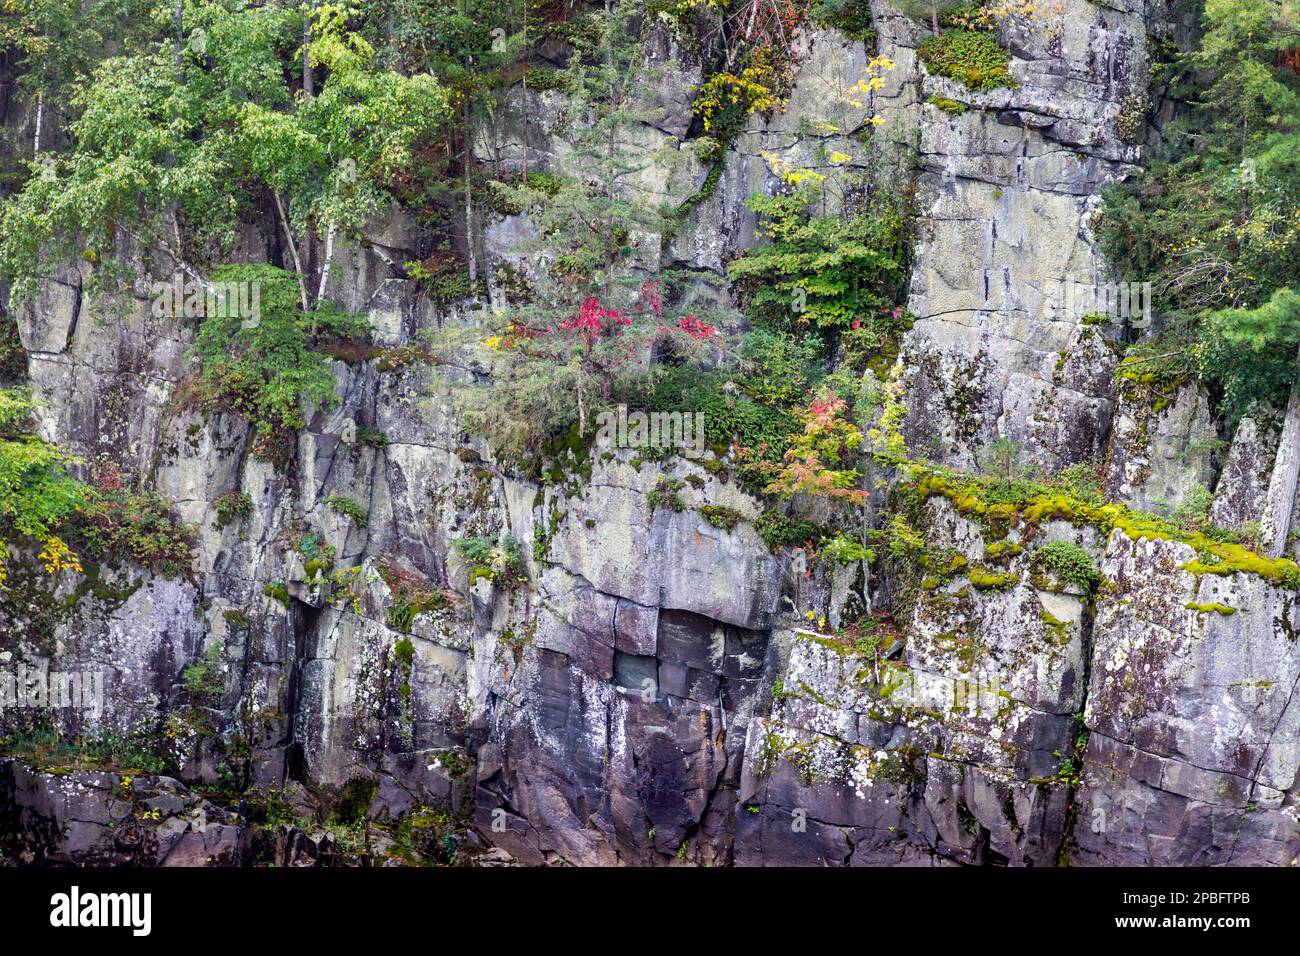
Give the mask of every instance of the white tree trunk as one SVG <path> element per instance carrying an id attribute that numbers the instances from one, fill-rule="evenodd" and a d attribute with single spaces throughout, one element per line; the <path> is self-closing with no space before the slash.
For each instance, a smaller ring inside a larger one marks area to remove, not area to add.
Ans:
<path id="1" fill-rule="evenodd" d="M 1268 552 L 1271 557 L 1279 557 L 1285 552 L 1290 531 L 1291 516 L 1295 506 L 1297 483 L 1300 478 L 1300 382 L 1291 391 L 1266 499 L 1266 512 L 1262 520 L 1264 541 L 1268 542 Z"/>
<path id="2" fill-rule="evenodd" d="M 331 269 L 336 229 L 334 222 L 328 224 L 324 258 L 316 302 L 316 306 L 319 306 L 324 297 Z"/>
<path id="3" fill-rule="evenodd" d="M 34 150 L 34 154 L 39 154 L 41 147 L 41 141 L 43 118 L 43 92 L 37 92 L 37 107 L 35 121 Z"/>

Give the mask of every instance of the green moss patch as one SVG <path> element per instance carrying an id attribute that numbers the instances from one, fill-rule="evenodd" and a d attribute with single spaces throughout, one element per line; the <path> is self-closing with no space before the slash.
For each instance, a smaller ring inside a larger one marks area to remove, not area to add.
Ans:
<path id="1" fill-rule="evenodd" d="M 1046 521 L 1059 520 L 1078 526 L 1092 526 L 1105 536 L 1117 528 L 1134 541 L 1145 539 L 1171 540 L 1187 544 L 1198 552 L 1198 557 L 1182 567 L 1195 575 L 1209 574 L 1226 575 L 1241 573 L 1257 576 L 1276 586 L 1300 591 L 1300 565 L 1288 558 L 1267 558 L 1228 540 L 1218 530 L 1189 531 L 1164 518 L 1091 496 L 1083 498 L 1067 488 L 1028 481 L 1008 481 L 964 474 L 945 469 L 933 469 L 920 474 L 907 491 L 921 502 L 935 496 L 947 499 L 957 511 L 1003 538 L 1011 525 L 1027 532 Z M 1061 566 L 1079 565 L 1068 573 L 1083 575 L 1082 563 L 1059 556 Z"/>
<path id="2" fill-rule="evenodd" d="M 918 46 L 917 53 L 931 74 L 955 80 L 973 91 L 986 91 L 1002 88 L 1015 88 L 1019 85 L 1010 75 L 1007 68 L 1010 61 L 1010 52 L 1000 45 L 994 33 L 986 31 L 950 30 L 940 35 L 928 38 Z"/>
<path id="3" fill-rule="evenodd" d="M 1194 610 L 1200 613 L 1208 613 L 1213 612 L 1225 616 L 1229 616 L 1235 613 L 1237 609 L 1217 602 L 1205 603 L 1199 603 L 1189 602 L 1184 605 L 1187 609 Z"/>

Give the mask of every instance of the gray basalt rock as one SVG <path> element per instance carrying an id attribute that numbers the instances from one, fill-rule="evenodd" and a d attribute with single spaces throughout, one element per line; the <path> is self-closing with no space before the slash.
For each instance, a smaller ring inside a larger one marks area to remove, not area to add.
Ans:
<path id="1" fill-rule="evenodd" d="M 922 92 L 967 104 L 962 114 L 948 117 L 927 104 L 921 125 L 921 206 L 926 225 L 915 253 L 909 309 L 919 319 L 907 337 L 904 357 L 910 387 L 908 433 L 918 446 L 937 431 L 946 461 L 969 467 L 977 462 L 980 449 L 1002 436 L 1021 443 L 1036 465 L 1055 468 L 1098 456 L 1109 426 L 1113 400 L 1105 380 L 1114 361 L 1098 353 L 1094 371 L 1058 382 L 1054 365 L 1079 339 L 1078 317 L 1062 311 L 1064 282 L 1095 283 L 1105 274 L 1087 223 L 1102 187 L 1127 175 L 1140 154 L 1121 140 L 1116 127 L 1126 97 L 1145 94 L 1144 24 L 1139 13 L 1107 9 L 1074 0 L 1060 19 L 1037 31 L 1008 34 L 1017 89 L 974 93 L 947 79 L 925 76 Z"/>
<path id="2" fill-rule="evenodd" d="M 1084 784 L 1079 793 L 1079 824 L 1074 831 L 1078 861 L 1130 865 L 1251 864 L 1292 865 L 1300 855 L 1294 792 L 1300 761 L 1296 740 L 1300 714 L 1294 694 L 1300 671 L 1294 635 L 1296 623 L 1291 595 L 1250 574 L 1196 576 L 1184 567 L 1196 554 L 1186 544 L 1148 539 L 1134 542 L 1118 531 L 1112 534 L 1101 570 L 1116 585 L 1099 599 L 1086 721 L 1091 734 L 1084 760 Z"/>
<path id="3" fill-rule="evenodd" d="M 1269 482 L 1275 457 L 1280 424 L 1276 415 L 1263 413 L 1241 419 L 1234 434 L 1215 492 L 1209 516 L 1217 525 L 1235 527 L 1263 520 Z"/>
<path id="4" fill-rule="evenodd" d="M 1205 390 L 1195 385 L 1180 387 L 1172 397 L 1154 395 L 1139 389 L 1125 389 L 1113 424 L 1107 464 L 1105 490 L 1109 498 L 1149 511 L 1171 510 L 1188 500 L 1194 493 L 1206 494 L 1214 476 L 1214 465 L 1219 443 Z"/>

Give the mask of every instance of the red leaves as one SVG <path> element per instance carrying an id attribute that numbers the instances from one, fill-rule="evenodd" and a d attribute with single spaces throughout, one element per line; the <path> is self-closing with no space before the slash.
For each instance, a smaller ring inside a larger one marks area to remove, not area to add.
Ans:
<path id="1" fill-rule="evenodd" d="M 858 449 L 863 439 L 859 430 L 843 416 L 848 404 L 831 391 L 816 397 L 801 416 L 805 430 L 792 442 L 773 478 L 764 490 L 787 497 L 797 494 L 811 494 L 850 504 L 865 505 L 869 495 L 861 486 L 862 475 L 857 468 Z"/>
<path id="2" fill-rule="evenodd" d="M 699 340 L 710 339 L 717 336 L 717 329 L 713 326 L 698 320 L 694 315 L 688 315 L 679 320 L 678 327 L 694 339 Z"/>
<path id="3" fill-rule="evenodd" d="M 631 320 L 618 310 L 605 308 L 596 296 L 591 296 L 584 301 L 577 312 L 543 334 L 561 332 L 575 335 L 589 345 L 602 335 L 619 327 L 629 324 Z"/>
<path id="4" fill-rule="evenodd" d="M 663 314 L 661 289 L 660 284 L 657 280 L 646 280 L 640 288 L 638 298 L 638 311 L 650 311 L 657 319 L 661 319 Z"/>

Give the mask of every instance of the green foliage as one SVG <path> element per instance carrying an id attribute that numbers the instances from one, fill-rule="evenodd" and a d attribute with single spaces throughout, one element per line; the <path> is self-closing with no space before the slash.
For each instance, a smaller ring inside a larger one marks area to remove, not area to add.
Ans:
<path id="1" fill-rule="evenodd" d="M 189 567 L 193 530 L 177 522 L 168 503 L 155 493 L 133 493 L 115 480 L 99 481 L 94 487 L 71 477 L 68 471 L 74 460 L 29 433 L 32 402 L 23 392 L 0 391 L 0 586 L 4 583 L 8 541 L 17 536 L 45 544 L 40 557 L 50 573 L 66 568 L 81 571 L 80 561 L 61 539 L 61 534 L 84 553 L 99 559 L 135 561 L 155 567 L 165 575 L 176 575 Z"/>
<path id="2" fill-rule="evenodd" d="M 45 722 L 32 729 L 0 733 L 0 754 L 22 757 L 33 768 L 55 771 L 78 769 L 90 769 L 132 773 L 164 773 L 174 770 L 166 759 L 158 755 L 156 736 L 151 734 L 122 734 L 108 731 L 70 736 Z"/>
<path id="3" fill-rule="evenodd" d="M 881 203 L 871 211 L 832 216 L 814 215 L 822 194 L 816 187 L 805 185 L 790 195 L 752 195 L 746 204 L 760 215 L 761 234 L 770 241 L 747 251 L 727 267 L 751 316 L 766 328 L 777 331 L 790 329 L 845 330 L 867 326 L 888 332 L 897 331 L 896 318 L 888 315 L 900 298 L 905 277 L 905 247 L 911 232 L 909 207 L 902 201 Z"/>
<path id="4" fill-rule="evenodd" d="M 223 642 L 218 640 L 204 649 L 198 660 L 184 669 L 182 679 L 185 691 L 189 694 L 192 701 L 201 705 L 210 705 L 219 701 L 225 689 L 226 681 L 223 659 L 224 647 Z"/>
<path id="5" fill-rule="evenodd" d="M 336 553 L 335 547 L 324 542 L 320 535 L 313 532 L 307 532 L 291 538 L 293 545 L 300 555 L 307 561 L 322 561 L 328 566 L 332 566 Z"/>
<path id="6" fill-rule="evenodd" d="M 989 31 L 949 30 L 940 35 L 926 38 L 917 48 L 918 55 L 930 73 L 958 81 L 973 91 L 986 91 L 1002 88 L 1014 88 L 1018 85 L 1007 70 L 1011 55 L 998 41 L 995 33 Z"/>
<path id="7" fill-rule="evenodd" d="M 925 555 L 927 548 L 924 537 L 901 513 L 894 513 L 884 529 L 884 536 L 889 555 L 896 559 L 915 562 Z"/>
<path id="8" fill-rule="evenodd" d="M 1009 481 L 1027 477 L 1032 473 L 1032 468 L 1024 459 L 1023 449 L 1019 443 L 1004 436 L 1000 437 L 981 451 L 979 464 L 982 472 L 997 478 Z"/>
<path id="9" fill-rule="evenodd" d="M 71 521 L 69 540 L 97 558 L 112 561 L 131 561 L 152 567 L 165 576 L 177 576 L 189 570 L 193 555 L 194 529 L 177 521 L 171 502 L 154 492 L 137 493 L 122 487 L 109 485 L 90 489 L 86 506 Z"/>
<path id="10" fill-rule="evenodd" d="M 303 403 L 315 403 L 327 408 L 336 402 L 334 375 L 327 356 L 312 347 L 322 339 L 347 338 L 361 333 L 365 327 L 364 319 L 326 305 L 311 312 L 302 312 L 293 275 L 269 265 L 224 266 L 214 272 L 214 281 L 256 283 L 260 291 L 260 315 L 256 323 L 248 323 L 234 310 L 223 310 L 231 314 L 206 316 L 199 328 L 195 347 L 200 361 L 200 373 L 194 396 L 205 407 L 220 407 L 247 417 L 265 441 L 278 433 L 304 428 Z"/>
<path id="11" fill-rule="evenodd" d="M 874 560 L 874 552 L 859 541 L 841 531 L 826 541 L 823 547 L 823 551 L 834 560 L 843 563 Z"/>
<path id="12" fill-rule="evenodd" d="M 789 333 L 758 329 L 747 334 L 741 343 L 738 373 L 747 393 L 761 403 L 786 409 L 805 399 L 825 375 L 820 363 L 822 344 L 814 335 L 806 333 L 801 339 Z"/>
<path id="13" fill-rule="evenodd" d="M 499 540 L 483 537 L 471 537 L 452 541 L 451 546 L 465 558 L 470 567 L 471 584 L 481 577 L 491 581 L 512 585 L 520 582 L 524 576 L 523 559 L 516 542 L 508 535 L 503 535 Z"/>
<path id="14" fill-rule="evenodd" d="M 721 452 L 733 446 L 748 449 L 746 461 L 739 468 L 741 482 L 752 489 L 766 480 L 757 465 L 760 461 L 778 462 L 784 454 L 792 437 L 799 429 L 799 421 L 789 410 L 753 400 L 745 394 L 746 387 L 755 384 L 749 376 L 733 376 L 726 372 L 701 370 L 683 365 L 653 367 L 646 374 L 626 377 L 616 387 L 611 402 L 625 402 L 631 410 L 694 413 L 702 413 L 707 445 Z"/>
<path id="15" fill-rule="evenodd" d="M 473 434 L 485 436 L 498 459 L 525 465 L 538 463 L 537 451 L 577 429 L 579 421 L 578 384 L 585 376 L 579 359 L 575 356 L 566 361 L 550 361 L 513 355 L 504 363 L 488 387 L 463 389 L 458 395 L 468 429 Z"/>
<path id="16" fill-rule="evenodd" d="M 755 521 L 755 528 L 759 535 L 773 552 L 788 547 L 805 546 L 815 548 L 827 535 L 826 529 L 810 521 L 795 518 L 775 509 L 769 509 L 761 514 Z"/>
<path id="17" fill-rule="evenodd" d="M 741 513 L 727 506 L 707 505 L 698 509 L 699 513 L 712 525 L 727 531 L 733 530 L 743 519 Z"/>
<path id="18" fill-rule="evenodd" d="M 1255 401 L 1263 399 L 1279 406 L 1285 405 L 1287 392 L 1296 378 L 1296 353 L 1300 345 L 1300 293 L 1288 287 L 1276 290 L 1267 301 L 1255 308 L 1233 308 L 1206 311 L 1200 315 L 1199 339 L 1195 352 L 1202 373 L 1222 385 L 1230 411 L 1243 412 Z"/>
<path id="19" fill-rule="evenodd" d="M 674 512 L 683 512 L 686 506 L 680 495 L 680 491 L 684 488 L 684 482 L 667 476 L 661 476 L 658 480 L 654 489 L 647 493 L 646 500 L 652 512 L 660 508 L 665 508 Z"/>
<path id="20" fill-rule="evenodd" d="M 935 95 L 928 97 L 926 102 L 934 106 L 944 112 L 954 115 L 962 115 L 966 110 L 966 106 L 960 102 L 949 98 Z"/>
<path id="21" fill-rule="evenodd" d="M 430 582 L 392 560 L 377 565 L 378 572 L 391 594 L 391 602 L 387 611 L 387 626 L 409 634 L 416 615 L 449 607 L 450 603 L 444 592 Z"/>
<path id="22" fill-rule="evenodd" d="M 238 238 L 240 217 L 273 194 L 302 234 L 314 222 L 349 233 L 393 201 L 388 187 L 411 165 L 415 145 L 432 134 L 447 112 L 446 94 L 431 75 L 408 76 L 379 68 L 371 45 L 350 27 L 345 8 L 329 4 L 314 9 L 310 59 L 326 76 L 317 96 L 295 96 L 288 82 L 300 73 L 303 9 L 293 5 L 231 6 L 211 0 L 184 5 L 183 42 L 178 52 L 170 15 L 138 19 L 138 40 L 97 64 L 69 97 L 71 148 L 48 167 L 34 163 L 33 174 L 0 211 L 0 273 L 14 281 L 14 294 L 21 299 L 57 264 L 81 253 L 101 267 L 99 280 L 129 278 L 107 260 L 122 230 L 166 254 L 175 267 L 218 260 Z M 92 5 L 97 11 L 111 7 L 103 0 Z"/>
<path id="23" fill-rule="evenodd" d="M 221 529 L 234 522 L 246 520 L 252 514 L 254 505 L 251 496 L 247 493 L 232 490 L 217 497 L 213 503 L 216 514 L 216 526 Z"/>
<path id="24" fill-rule="evenodd" d="M 448 253 L 435 253 L 424 260 L 407 262 L 405 268 L 408 276 L 418 283 L 418 288 L 434 303 L 443 306 L 483 293 L 484 285 L 481 280 L 471 280 L 466 263 L 456 256 Z"/>
<path id="25" fill-rule="evenodd" d="M 11 0 L 5 5 L 0 23 L 0 48 L 15 57 L 22 86 L 48 95 L 89 72 L 110 43 L 130 42 L 132 33 L 139 30 L 148 12 L 148 5 L 134 0 Z"/>
<path id="26" fill-rule="evenodd" d="M 873 44 L 876 36 L 869 5 L 858 0 L 813 0 L 809 18 L 818 25 L 835 29 L 851 39 Z"/>
<path id="27" fill-rule="evenodd" d="M 1033 555 L 1033 561 L 1036 568 L 1042 572 L 1052 573 L 1058 580 L 1073 584 L 1080 588 L 1086 596 L 1092 594 L 1100 582 L 1100 575 L 1093 562 L 1091 555 L 1081 547 L 1069 541 L 1053 541 L 1036 549 Z"/>
<path id="28" fill-rule="evenodd" d="M 1103 465 L 1095 460 L 1067 466 L 1051 479 L 1049 483 L 1066 490 L 1073 496 L 1085 501 L 1096 503 L 1103 499 L 1101 470 Z"/>
<path id="29" fill-rule="evenodd" d="M 30 434 L 30 417 L 34 407 L 27 395 L 21 392 L 0 390 L 0 569 L 3 565 L 5 539 L 13 535 L 43 541 L 54 537 L 63 524 L 90 501 L 89 488 L 66 473 L 73 461 L 57 449 Z"/>
<path id="30" fill-rule="evenodd" d="M 1210 533 L 1208 515 L 1213 502 L 1213 495 L 1205 485 L 1197 483 L 1190 488 L 1181 502 L 1169 512 L 1170 519 L 1182 530 L 1188 532 L 1200 531 Z"/>
<path id="31" fill-rule="evenodd" d="M 638 10 L 632 0 L 620 0 L 590 14 L 591 35 L 580 39 L 565 76 L 572 93 L 565 99 L 562 129 L 566 148 L 566 178 L 549 178 L 538 188 L 531 182 L 501 189 L 506 198 L 527 212 L 540 237 L 520 248 L 526 251 L 545 251 L 551 268 L 538 289 L 543 312 L 566 314 L 592 294 L 610 302 L 616 286 L 634 281 L 616 272 L 616 265 L 633 253 L 633 232 L 663 234 L 671 225 L 661 209 L 646 200 L 636 180 L 652 163 L 639 137 L 644 124 L 658 122 L 662 111 L 648 105 L 641 92 L 661 79 L 664 68 L 648 66 L 636 33 Z M 527 313 L 511 317 L 528 325 L 538 325 L 537 316 Z"/>
<path id="32" fill-rule="evenodd" d="M 359 427 L 356 432 L 356 443 L 360 446 L 372 447 L 378 449 L 386 448 L 389 443 L 389 438 L 383 430 L 371 427 Z"/>
<path id="33" fill-rule="evenodd" d="M 328 496 L 325 500 L 326 505 L 335 513 L 348 518 L 359 528 L 365 528 L 368 523 L 368 516 L 366 510 L 354 500 L 345 496 L 335 494 Z"/>
<path id="34" fill-rule="evenodd" d="M 1151 281 L 1153 310 L 1163 315 L 1197 374 L 1221 386 L 1229 419 L 1245 413 L 1255 401 L 1283 402 L 1296 373 L 1295 353 L 1300 346 L 1295 276 L 1300 273 L 1300 144 L 1300 83 L 1290 59 L 1300 44 L 1300 26 L 1282 5 L 1261 0 L 1206 0 L 1202 17 L 1203 33 L 1198 48 L 1165 60 L 1156 79 L 1196 106 L 1165 125 L 1148 171 L 1108 190 L 1095 226 L 1105 254 L 1128 281 Z"/>
<path id="35" fill-rule="evenodd" d="M 939 26 L 963 25 L 976 14 L 981 4 L 978 0 L 973 1 L 969 0 L 891 0 L 891 5 L 905 15 L 913 18 L 928 20 L 937 33 Z"/>
<path id="36" fill-rule="evenodd" d="M 0 309 L 0 386 L 8 386 L 17 385 L 25 377 L 27 369 L 27 357 L 22 345 L 17 323 L 14 317 Z"/>
<path id="37" fill-rule="evenodd" d="M 1190 330 L 1184 326 L 1166 333 L 1139 341 L 1131 345 L 1115 370 L 1115 379 L 1126 399 L 1137 405 L 1148 407 L 1154 412 L 1160 412 L 1175 399 L 1179 391 L 1196 377 L 1203 364 L 1204 348 L 1189 338 Z"/>

